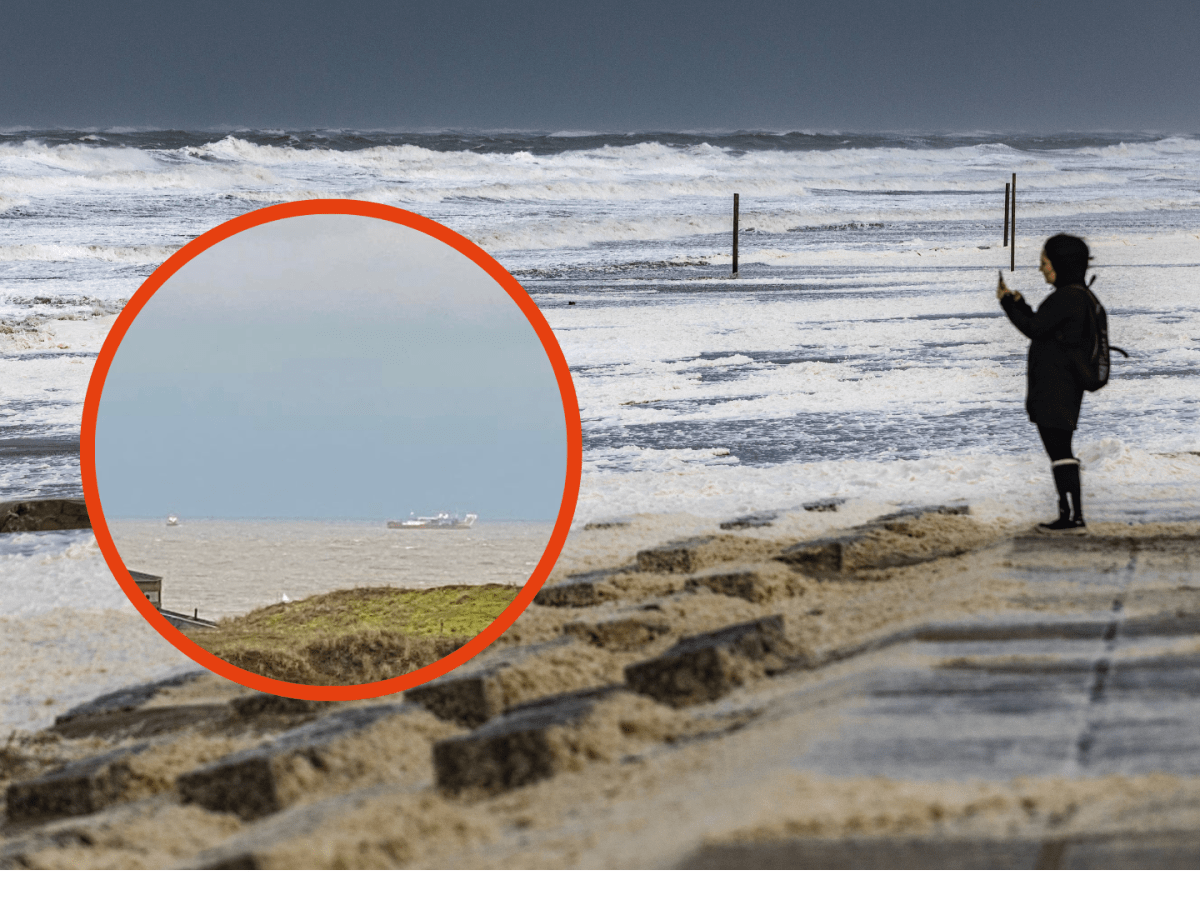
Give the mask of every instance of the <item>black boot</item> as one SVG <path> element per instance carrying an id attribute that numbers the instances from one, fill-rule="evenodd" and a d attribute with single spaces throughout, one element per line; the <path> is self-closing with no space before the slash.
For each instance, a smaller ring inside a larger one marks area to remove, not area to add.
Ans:
<path id="1" fill-rule="evenodd" d="M 1039 524 L 1040 529 L 1051 531 L 1065 531 L 1086 528 L 1082 514 L 1079 463 L 1078 459 L 1065 459 L 1052 462 L 1052 469 L 1059 498 L 1059 519 L 1054 522 Z"/>

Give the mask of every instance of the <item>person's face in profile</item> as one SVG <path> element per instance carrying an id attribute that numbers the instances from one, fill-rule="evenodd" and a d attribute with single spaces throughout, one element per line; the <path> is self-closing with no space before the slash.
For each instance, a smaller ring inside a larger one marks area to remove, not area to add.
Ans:
<path id="1" fill-rule="evenodd" d="M 1055 284 L 1056 273 L 1051 263 L 1044 253 L 1041 253 L 1039 268 L 1047 284 Z"/>

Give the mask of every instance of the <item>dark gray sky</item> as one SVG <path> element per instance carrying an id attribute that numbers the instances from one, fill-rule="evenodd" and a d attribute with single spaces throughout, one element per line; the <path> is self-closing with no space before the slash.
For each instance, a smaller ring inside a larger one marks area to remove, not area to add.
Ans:
<path id="1" fill-rule="evenodd" d="M 0 127 L 303 127 L 582 130 L 714 129 L 983 130 L 1048 132 L 1106 130 L 1200 131 L 1200 5 L 1192 0 L 1067 0 L 1063 2 L 977 2 L 973 0 L 847 0 L 807 2 L 598 0 L 584 4 L 545 0 L 443 2 L 209 0 L 205 2 L 5 0 L 0 36 Z"/>
<path id="2" fill-rule="evenodd" d="M 96 473 L 101 502 L 109 517 L 327 518 L 384 519 L 458 511 L 490 519 L 553 520 L 559 512 L 566 471 L 566 433 L 562 401 L 550 362 L 529 321 L 505 291 L 473 262 L 433 237 L 394 223 L 364 217 L 321 215 L 275 221 L 231 236 L 189 262 L 155 293 L 136 317 L 113 359 L 98 408 L 96 434 Z"/>

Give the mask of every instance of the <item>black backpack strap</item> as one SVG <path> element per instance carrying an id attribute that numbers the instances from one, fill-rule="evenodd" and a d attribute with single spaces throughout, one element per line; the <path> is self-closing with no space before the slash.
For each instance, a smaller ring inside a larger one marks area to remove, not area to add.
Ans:
<path id="1" fill-rule="evenodd" d="M 1096 275 L 1093 274 L 1087 285 L 1087 291 L 1093 301 L 1098 304 L 1099 302 L 1092 293 L 1090 289 L 1096 279 Z M 1109 350 L 1120 353 L 1124 357 L 1128 359 L 1131 356 L 1125 350 L 1119 347 L 1109 344 Z"/>

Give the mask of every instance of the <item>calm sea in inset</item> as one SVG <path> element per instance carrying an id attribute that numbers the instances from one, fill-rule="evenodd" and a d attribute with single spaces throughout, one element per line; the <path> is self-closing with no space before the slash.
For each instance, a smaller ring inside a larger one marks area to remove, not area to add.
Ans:
<path id="1" fill-rule="evenodd" d="M 359 586 L 434 587 L 449 584 L 498 583 L 524 585 L 549 542 L 553 522 L 477 522 L 472 528 L 436 530 L 388 529 L 381 522 L 194 519 L 169 527 L 164 520 L 116 520 L 108 524 L 126 567 L 163 577 L 163 607 L 215 620 L 235 616 L 288 599 L 294 601 L 315 594 Z"/>

